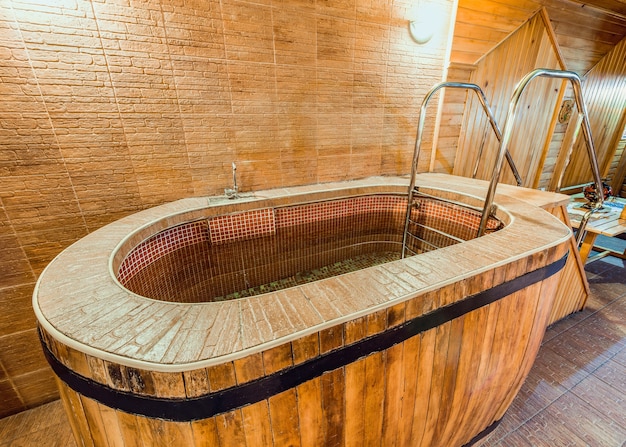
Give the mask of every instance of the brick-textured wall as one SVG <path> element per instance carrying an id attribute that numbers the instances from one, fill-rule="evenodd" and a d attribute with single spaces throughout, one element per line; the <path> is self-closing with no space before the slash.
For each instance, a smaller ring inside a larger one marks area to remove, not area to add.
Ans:
<path id="1" fill-rule="evenodd" d="M 419 106 L 426 90 L 442 79 L 453 0 L 432 0 L 445 14 L 439 32 L 428 45 L 415 45 L 408 33 L 407 20 L 416 18 L 425 0 L 259 0 L 251 1 L 225 0 L 0 0 L 0 386 L 0 417 L 56 398 L 55 384 L 39 348 L 30 298 L 36 278 L 48 262 L 66 246 L 95 229 L 122 216 L 150 206 L 188 196 L 221 194 L 231 183 L 231 162 L 236 161 L 240 189 L 249 190 L 409 172 Z M 428 146 L 422 157 L 428 165 Z"/>

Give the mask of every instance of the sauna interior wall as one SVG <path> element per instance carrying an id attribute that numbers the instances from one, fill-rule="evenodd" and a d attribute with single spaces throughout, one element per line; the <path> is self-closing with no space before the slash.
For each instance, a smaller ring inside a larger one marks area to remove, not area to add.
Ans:
<path id="1" fill-rule="evenodd" d="M 624 129 L 624 112 L 626 105 L 626 40 L 623 40 L 594 67 L 585 77 L 584 93 L 589 113 L 589 119 L 598 158 L 600 173 L 603 178 L 612 174 L 612 178 L 618 185 L 623 183 L 624 171 L 618 172 L 621 179 L 613 177 L 616 171 L 611 169 Z M 563 181 L 564 186 L 581 184 L 589 182 L 591 178 L 585 143 L 579 136 L 574 148 L 571 161 L 566 170 Z"/>
<path id="2" fill-rule="evenodd" d="M 572 70 L 582 76 L 598 63 L 603 56 L 622 40 L 626 28 L 625 7 L 616 2 L 602 1 L 583 3 L 577 0 L 508 0 L 504 2 L 500 0 L 459 0 L 456 18 L 451 57 L 451 62 L 465 64 L 474 64 L 505 39 L 540 9 L 545 9 L 554 30 L 555 39 L 568 70 Z"/>
<path id="3" fill-rule="evenodd" d="M 626 138 L 620 140 L 616 153 L 616 157 L 619 152 L 619 162 L 616 168 L 615 175 L 613 178 L 613 190 L 615 194 L 625 198 L 626 196 Z"/>
<path id="4" fill-rule="evenodd" d="M 468 79 L 483 88 L 499 127 L 503 130 L 509 102 L 516 85 L 525 74 L 538 67 L 557 69 L 563 68 L 551 36 L 550 26 L 544 12 L 539 12 L 476 64 Z M 525 186 L 535 187 L 535 176 L 542 163 L 545 143 L 552 135 L 551 119 L 560 94 L 561 81 L 539 79 L 530 84 L 520 99 L 509 150 L 521 175 Z M 471 93 L 468 97 L 462 121 L 453 170 L 455 175 L 471 176 L 481 147 L 483 147 L 476 178 L 490 180 L 499 144 L 475 95 Z M 508 183 L 515 183 L 509 167 L 504 166 L 502 180 Z"/>
<path id="5" fill-rule="evenodd" d="M 515 85 L 523 75 L 535 68 L 551 68 L 577 71 L 583 78 L 583 88 L 602 175 L 612 181 L 616 191 L 620 191 L 626 172 L 626 159 L 619 143 L 626 120 L 622 112 L 626 105 L 624 101 L 624 59 L 626 41 L 618 42 L 617 46 L 604 57 L 595 59 L 598 63 L 587 74 L 584 68 L 589 66 L 589 51 L 575 51 L 568 47 L 563 28 L 555 29 L 563 19 L 558 12 L 549 7 L 541 9 L 482 58 L 466 40 L 469 33 L 477 43 L 493 44 L 486 36 L 493 31 L 486 23 L 480 34 L 476 34 L 476 11 L 491 2 L 476 3 L 464 0 L 459 3 L 448 81 L 473 82 L 483 87 L 501 128 Z M 562 123 L 557 120 L 562 101 L 574 99 L 570 84 L 539 78 L 530 83 L 520 102 L 516 128 L 524 130 L 513 136 L 510 149 L 520 169 L 525 186 L 553 190 L 567 160 L 568 139 L 575 127 L 573 119 Z M 473 94 L 449 90 L 446 92 L 436 152 L 431 165 L 435 171 L 471 175 L 476 158 L 477 148 L 486 142 L 483 153 L 487 153 L 477 174 L 480 178 L 490 178 L 487 167 L 493 166 L 497 142 Z M 584 143 L 580 138 L 573 149 L 573 157 L 561 186 L 591 181 L 591 173 Z M 504 166 L 504 181 L 514 182 L 509 170 Z M 543 100 L 537 103 L 523 98 L 539 98 Z M 530 142 L 525 135 L 535 135 Z M 527 121 L 538 116 L 535 121 Z"/>
<path id="6" fill-rule="evenodd" d="M 57 391 L 38 344 L 30 298 L 36 277 L 48 262 L 65 247 L 100 226 L 141 209 L 183 197 L 220 194 L 231 185 L 231 162 L 236 161 L 239 185 L 244 191 L 387 174 L 409 173 L 419 102 L 427 89 L 443 78 L 453 0 L 432 1 L 442 12 L 441 32 L 425 45 L 419 46 L 408 36 L 408 20 L 416 18 L 422 1 L 367 2 L 359 1 L 338 2 L 209 0 L 200 2 L 161 0 L 149 2 L 104 0 L 30 1 L 0 1 L 0 247 L 0 417 L 56 398 Z"/>
<path id="7" fill-rule="evenodd" d="M 620 138 L 616 146 L 615 154 L 614 154 L 612 162 L 609 169 L 608 178 L 610 179 L 614 194 L 618 196 L 625 193 L 624 184 L 626 181 L 626 138 Z"/>
<path id="8" fill-rule="evenodd" d="M 436 150 L 431 155 L 431 171 L 436 172 L 449 174 L 453 173 L 458 143 L 461 132 L 461 125 L 465 108 L 465 103 L 468 96 L 468 92 L 462 89 L 454 89 L 448 88 L 441 93 L 444 97 L 439 130 L 437 138 Z M 469 64 L 457 64 L 450 65 L 447 73 L 447 77 L 446 81 L 453 82 L 470 82 L 471 75 L 476 66 Z"/>

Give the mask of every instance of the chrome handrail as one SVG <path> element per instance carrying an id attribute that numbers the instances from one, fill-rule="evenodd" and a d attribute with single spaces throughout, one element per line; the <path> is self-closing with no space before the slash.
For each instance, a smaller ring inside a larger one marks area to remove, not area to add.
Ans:
<path id="1" fill-rule="evenodd" d="M 487 193 L 477 236 L 481 236 L 484 232 L 490 215 L 496 188 L 500 175 L 504 158 L 507 153 L 515 118 L 516 109 L 521 95 L 530 81 L 539 76 L 553 78 L 568 79 L 572 84 L 576 103 L 578 110 L 583 116 L 582 126 L 585 139 L 592 172 L 596 186 L 598 201 L 593 203 L 589 215 L 603 206 L 604 198 L 603 187 L 599 169 L 586 108 L 582 94 L 581 80 L 577 73 L 570 71 L 538 68 L 530 72 L 522 78 L 516 87 L 510 101 L 508 114 L 505 122 L 505 126 L 492 176 Z M 579 227 L 579 235 L 582 235 L 589 217 L 587 215 Z"/>
<path id="2" fill-rule="evenodd" d="M 460 88 L 472 90 L 476 93 L 494 131 L 499 141 L 502 141 L 502 134 L 497 124 L 482 90 L 478 85 L 470 83 L 452 82 L 442 82 L 434 86 L 426 95 L 421 105 L 415 146 L 412 163 L 410 184 L 408 194 L 408 200 L 403 239 L 402 258 L 405 257 L 408 229 L 411 211 L 411 206 L 415 184 L 415 176 L 417 172 L 419 155 L 421 148 L 421 143 L 426 114 L 426 108 L 431 98 L 436 92 L 442 88 Z M 516 179 L 517 185 L 521 186 L 522 182 L 517 169 L 508 151 L 506 151 L 505 155 L 513 173 Z"/>

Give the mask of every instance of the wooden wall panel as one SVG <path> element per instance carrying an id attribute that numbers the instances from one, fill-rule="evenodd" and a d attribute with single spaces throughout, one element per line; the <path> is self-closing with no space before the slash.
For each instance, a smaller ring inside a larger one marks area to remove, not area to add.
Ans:
<path id="1" fill-rule="evenodd" d="M 453 172 L 454 164 L 465 104 L 468 94 L 474 95 L 474 93 L 469 93 L 464 89 L 456 89 L 448 88 L 443 91 L 444 97 L 440 120 L 440 125 L 436 147 L 432 154 L 430 171 L 450 174 Z M 446 81 L 451 82 L 469 82 L 470 78 L 475 66 L 464 64 L 454 64 L 449 67 Z"/>
<path id="2" fill-rule="evenodd" d="M 530 14 L 540 6 L 537 2 L 529 2 L 524 8 L 490 0 L 460 0 L 458 8 L 451 58 L 453 62 L 468 63 L 474 63 L 503 40 L 516 28 L 526 21 Z"/>
<path id="3" fill-rule="evenodd" d="M 451 54 L 451 62 L 473 64 L 504 40 L 542 7 L 546 8 L 567 68 L 574 71 L 582 76 L 587 72 L 624 37 L 626 30 L 626 5 L 618 0 L 608 2 L 603 0 L 584 1 L 580 0 L 459 0 L 457 18 Z"/>
<path id="4" fill-rule="evenodd" d="M 608 173 L 623 130 L 623 111 L 626 107 L 626 44 L 626 39 L 621 42 L 591 70 L 585 79 L 583 87 L 583 95 L 587 108 L 601 176 L 605 177 Z M 586 145 L 581 135 L 576 142 L 570 163 L 566 169 L 563 181 L 563 186 L 570 186 L 582 184 L 592 181 L 592 175 L 586 149 Z"/>
<path id="5" fill-rule="evenodd" d="M 551 191 L 557 191 L 560 179 L 569 160 L 573 144 L 572 139 L 576 137 L 576 133 L 580 131 L 580 122 L 577 115 L 574 110 L 569 119 L 563 122 L 559 122 L 558 117 L 554 123 L 554 128 L 551 139 L 548 146 L 542 171 L 537 173 L 538 177 L 536 185 L 537 188 L 544 189 Z M 565 85 L 563 96 L 555 109 L 555 113 L 559 113 L 563 103 L 566 101 L 574 101 L 572 88 L 569 82 L 564 81 Z"/>
<path id="6" fill-rule="evenodd" d="M 470 80 L 483 88 L 500 128 L 504 130 L 505 122 L 512 93 L 520 79 L 527 73 L 538 67 L 558 69 L 562 68 L 544 13 L 538 13 L 500 45 L 478 62 Z M 546 157 L 545 151 L 549 146 L 545 144 L 551 136 L 553 116 L 561 85 L 559 80 L 540 78 L 529 83 L 517 106 L 514 130 L 509 149 L 524 182 L 524 186 L 535 187 L 537 173 Z M 471 177 L 477 160 L 482 149 L 476 177 L 490 180 L 499 144 L 478 101 L 470 97 L 467 103 L 453 171 L 454 174 Z M 505 163 L 501 180 L 507 183 L 515 183 L 511 171 Z"/>
<path id="7" fill-rule="evenodd" d="M 626 139 L 622 139 L 624 140 L 620 140 L 616 154 L 619 152 L 620 154 L 620 161 L 612 178 L 613 180 L 612 185 L 614 194 L 622 197 L 626 197 Z"/>
<path id="8" fill-rule="evenodd" d="M 614 191 L 617 195 L 619 193 L 620 187 L 623 183 L 624 179 L 624 175 L 622 165 L 626 163 L 625 153 L 626 140 L 620 139 L 618 142 L 613 156 L 608 170 L 607 177 L 611 183 Z"/>

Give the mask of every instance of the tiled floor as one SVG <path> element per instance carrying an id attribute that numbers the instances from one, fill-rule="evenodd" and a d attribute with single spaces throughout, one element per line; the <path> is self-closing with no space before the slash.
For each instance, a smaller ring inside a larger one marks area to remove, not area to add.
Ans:
<path id="1" fill-rule="evenodd" d="M 60 401 L 55 401 L 39 407 L 0 420 L 0 447 L 76 447 L 70 426 Z"/>
<path id="2" fill-rule="evenodd" d="M 499 425 L 483 443 L 483 447 L 559 447 L 563 446 L 626 447 L 626 262 L 615 258 L 606 258 L 588 265 L 587 270 L 592 294 L 586 309 L 555 324 L 549 328 L 535 364 L 520 393 Z M 50 446 L 67 447 L 76 446 L 60 403 L 56 401 L 38 408 L 0 420 L 0 447 L 46 447 Z"/>

